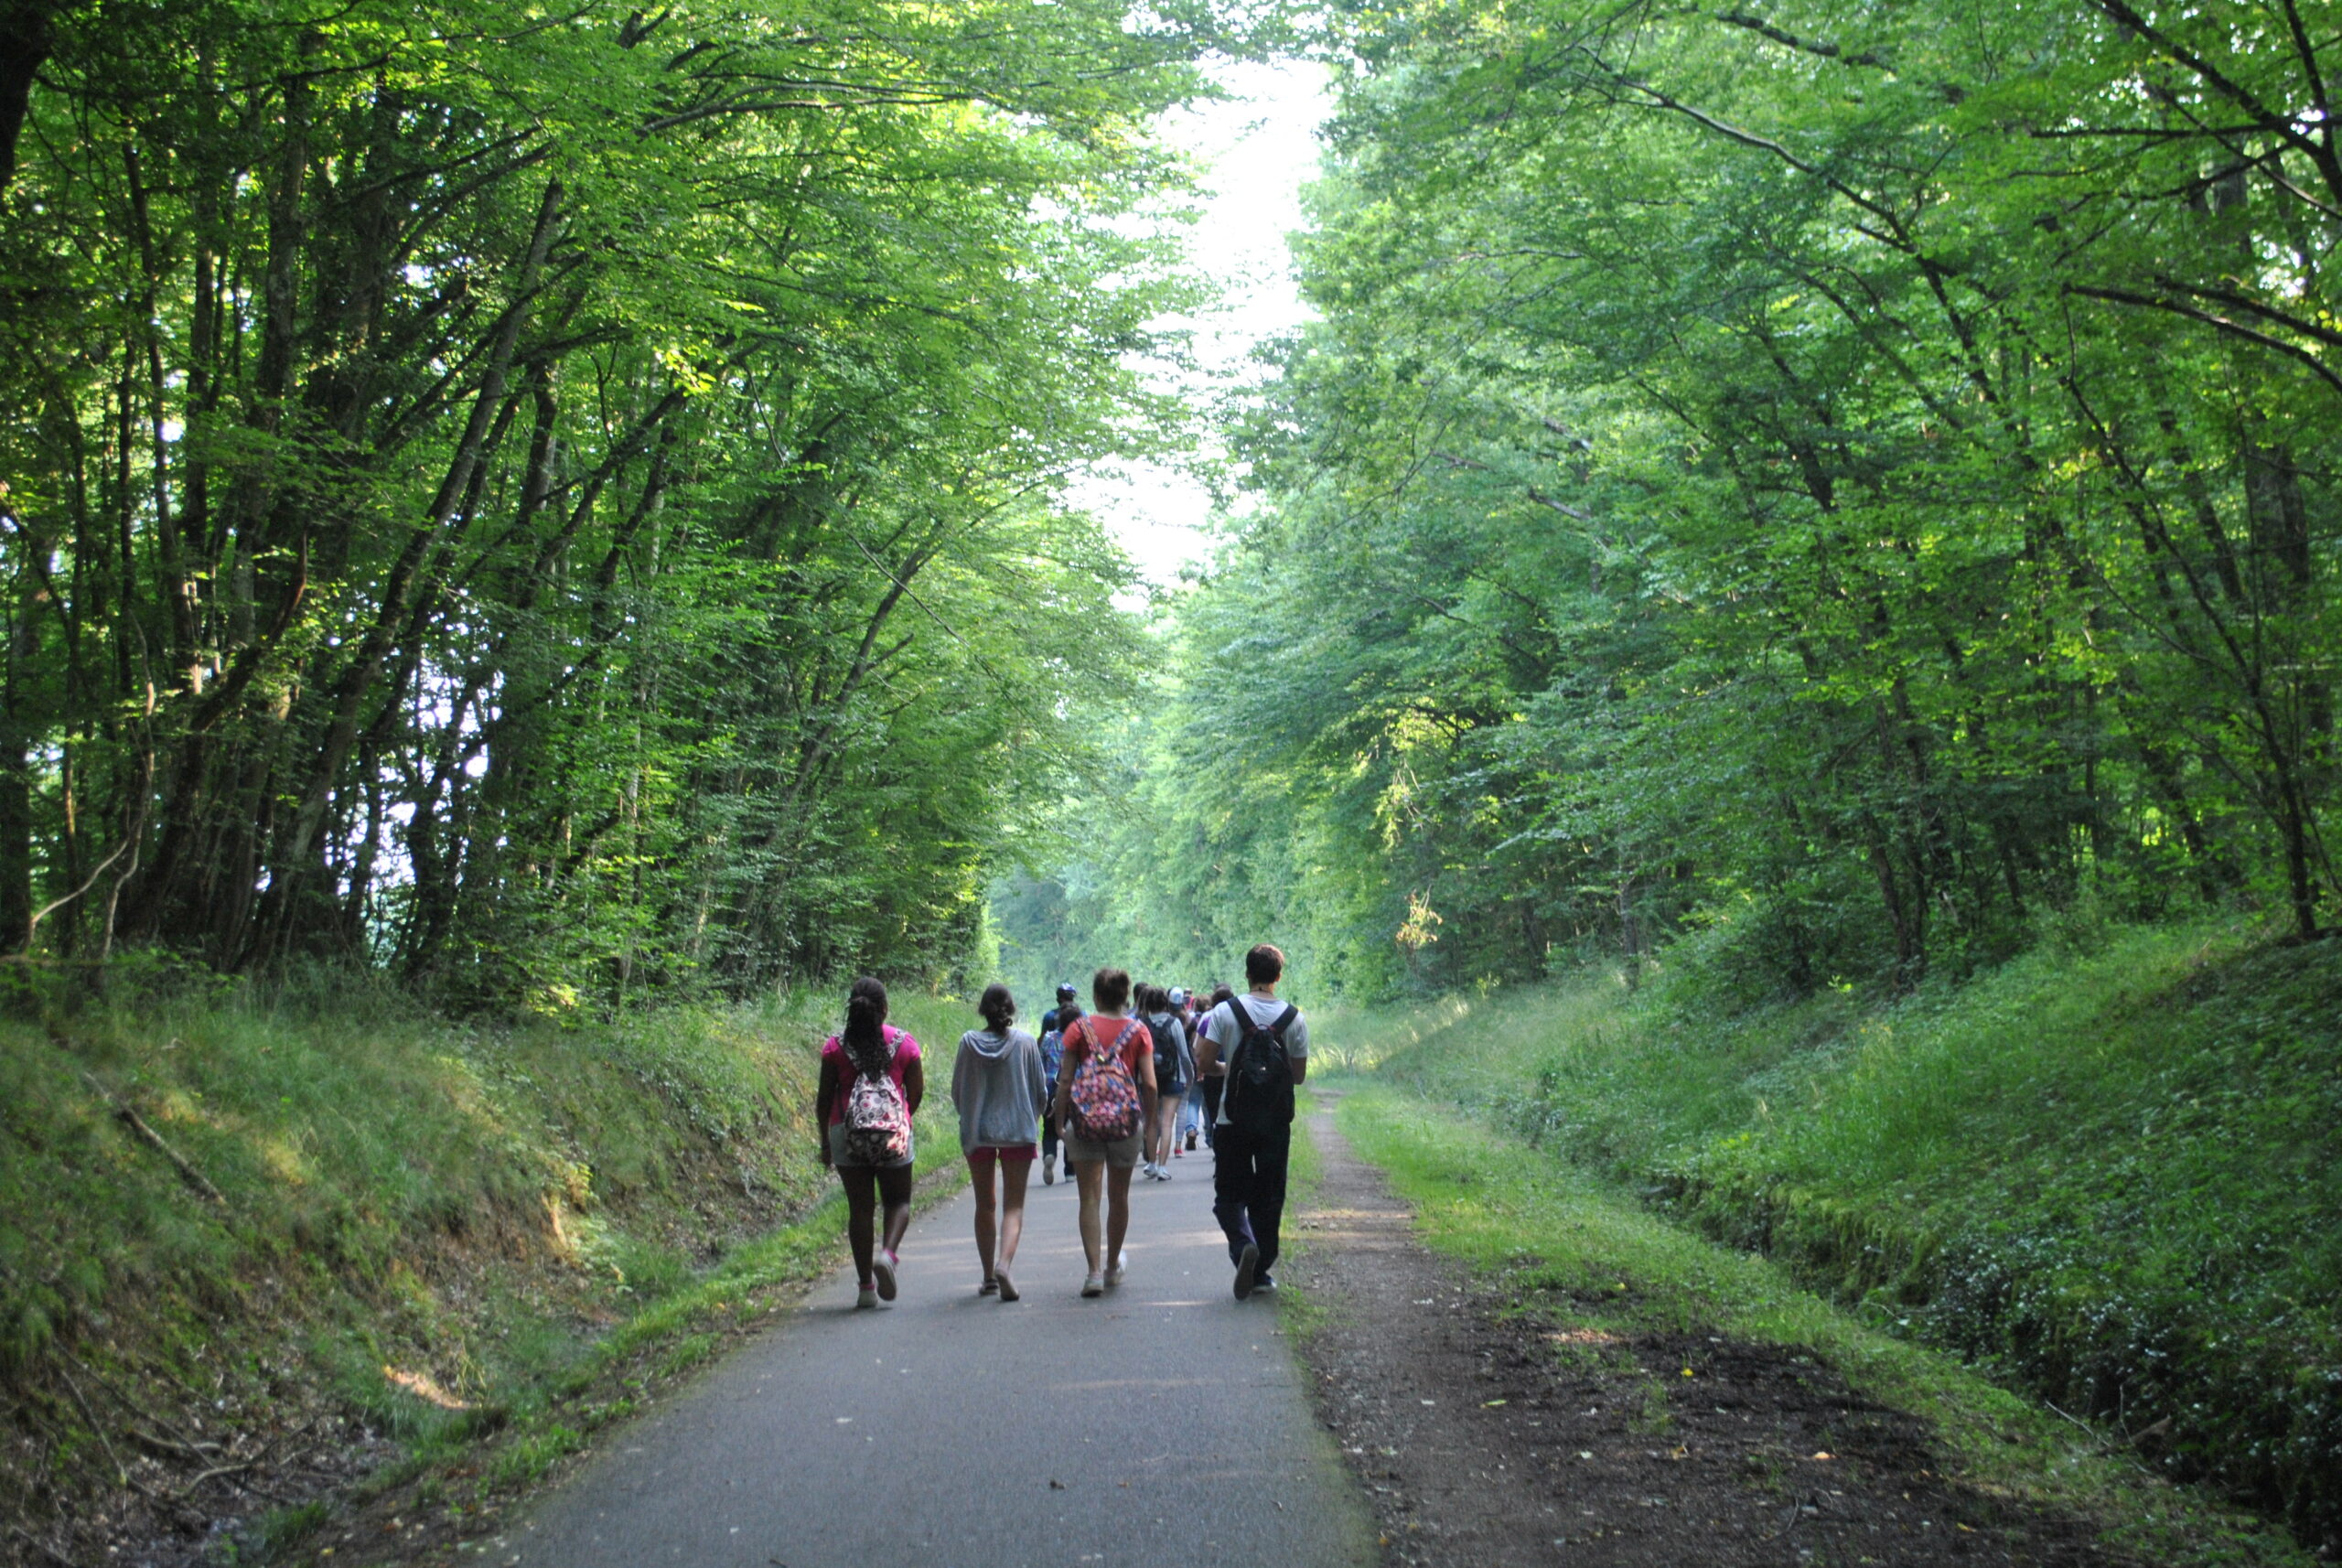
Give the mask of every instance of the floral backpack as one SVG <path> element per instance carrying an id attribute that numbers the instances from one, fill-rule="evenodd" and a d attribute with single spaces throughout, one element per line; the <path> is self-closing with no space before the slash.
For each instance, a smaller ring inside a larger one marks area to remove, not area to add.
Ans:
<path id="1" fill-rule="evenodd" d="M 1140 1126 L 1141 1102 L 1137 1084 L 1120 1049 L 1136 1021 L 1124 1019 L 1112 1043 L 1101 1041 L 1094 1018 L 1084 1017 L 1074 1027 L 1084 1032 L 1089 1048 L 1076 1069 L 1069 1089 L 1073 1134 L 1091 1142 L 1109 1143 L 1136 1135 Z"/>
<path id="2" fill-rule="evenodd" d="M 890 1071 L 901 1033 L 888 1026 L 882 1031 L 883 1056 L 874 1052 L 870 1060 L 845 1047 L 856 1073 L 843 1116 L 844 1161 L 850 1165 L 896 1165 L 910 1154 L 911 1124 L 908 1105 Z"/>

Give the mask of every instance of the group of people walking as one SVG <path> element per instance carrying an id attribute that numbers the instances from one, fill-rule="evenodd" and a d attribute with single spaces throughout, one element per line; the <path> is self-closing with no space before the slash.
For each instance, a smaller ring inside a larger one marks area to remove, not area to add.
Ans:
<path id="1" fill-rule="evenodd" d="M 1306 1077 L 1307 1025 L 1300 1011 L 1276 996 L 1285 963 L 1279 949 L 1263 943 L 1246 954 L 1246 992 L 1219 986 L 1207 1000 L 1180 988 L 1136 987 L 1122 968 L 1099 969 L 1086 1013 L 1065 984 L 1037 1035 L 1015 1026 L 1016 1004 L 1006 985 L 991 984 L 977 1004 L 983 1025 L 961 1037 L 950 1089 L 975 1194 L 974 1237 L 983 1269 L 980 1293 L 1011 1302 L 1020 1298 L 1013 1272 L 1033 1165 L 1053 1184 L 1060 1151 L 1079 1193 L 1080 1229 L 1087 1269 L 1080 1294 L 1094 1298 L 1123 1282 L 1133 1177 L 1170 1180 L 1170 1162 L 1204 1134 L 1213 1159 L 1214 1212 L 1227 1239 L 1237 1299 L 1274 1286 L 1295 1090 Z M 866 977 L 851 987 L 843 1027 L 823 1044 L 816 1106 L 823 1161 L 837 1170 L 848 1201 L 848 1231 L 858 1279 L 857 1307 L 873 1307 L 897 1295 L 898 1249 L 909 1220 L 913 1164 L 912 1122 L 926 1090 L 919 1042 L 887 1024 L 884 985 Z"/>

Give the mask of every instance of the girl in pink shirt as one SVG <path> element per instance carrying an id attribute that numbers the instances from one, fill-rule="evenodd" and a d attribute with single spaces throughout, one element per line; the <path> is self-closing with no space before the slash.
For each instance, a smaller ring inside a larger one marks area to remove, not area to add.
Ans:
<path id="1" fill-rule="evenodd" d="M 888 1079 L 902 1101 L 904 1121 L 916 1114 L 924 1094 L 919 1044 L 907 1032 L 886 1026 L 888 997 L 881 982 L 864 976 L 850 987 L 845 1024 L 822 1045 L 816 1110 L 822 1138 L 820 1158 L 837 1171 L 847 1197 L 849 1238 L 858 1278 L 857 1308 L 872 1307 L 897 1294 L 898 1248 L 909 1223 L 914 1159 L 907 1133 L 899 1157 L 874 1164 L 856 1158 L 847 1141 L 846 1111 L 855 1085 L 864 1075 Z M 881 1198 L 885 1207 L 883 1239 L 875 1235 L 876 1210 Z"/>

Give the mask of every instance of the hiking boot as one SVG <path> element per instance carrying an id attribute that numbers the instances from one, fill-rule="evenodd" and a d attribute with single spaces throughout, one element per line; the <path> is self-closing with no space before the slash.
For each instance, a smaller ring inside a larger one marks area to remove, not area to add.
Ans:
<path id="1" fill-rule="evenodd" d="M 1234 1297 L 1241 1301 L 1248 1298 L 1255 1287 L 1259 1251 L 1256 1244 L 1248 1241 L 1243 1246 L 1237 1261 L 1233 1289 Z"/>
<path id="2" fill-rule="evenodd" d="M 1087 1276 L 1080 1293 L 1084 1297 L 1096 1297 L 1103 1294 L 1104 1282 L 1101 1274 L 1093 1273 Z"/>
<path id="3" fill-rule="evenodd" d="M 874 1262 L 873 1270 L 876 1281 L 877 1299 L 892 1302 L 897 1295 L 897 1259 L 892 1252 L 885 1252 Z"/>
<path id="4" fill-rule="evenodd" d="M 854 1305 L 856 1310 L 876 1308 L 878 1305 L 879 1299 L 876 1291 L 868 1287 L 862 1287 L 858 1292 Z"/>

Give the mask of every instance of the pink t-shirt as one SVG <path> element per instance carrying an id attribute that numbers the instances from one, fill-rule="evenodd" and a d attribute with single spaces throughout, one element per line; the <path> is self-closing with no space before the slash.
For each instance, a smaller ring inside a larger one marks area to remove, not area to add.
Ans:
<path id="1" fill-rule="evenodd" d="M 837 1090 L 831 1101 L 826 1126 L 841 1124 L 850 1092 L 859 1070 L 836 1035 L 826 1039 L 821 1052 L 822 1062 L 836 1061 Z M 904 1075 L 908 1063 L 919 1058 L 920 1051 L 918 1042 L 907 1032 L 886 1025 L 883 1036 L 895 1046 L 895 1053 L 887 1070 L 898 1091 L 904 1089 Z"/>

